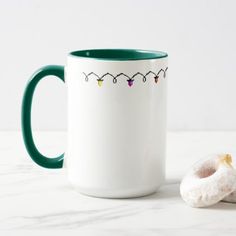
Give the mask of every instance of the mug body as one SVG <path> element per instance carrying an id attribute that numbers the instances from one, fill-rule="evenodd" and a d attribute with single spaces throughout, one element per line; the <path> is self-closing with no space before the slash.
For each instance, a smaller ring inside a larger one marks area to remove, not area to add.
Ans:
<path id="1" fill-rule="evenodd" d="M 155 192 L 163 181 L 165 173 L 165 150 L 166 126 L 167 54 L 159 52 L 158 57 L 139 57 L 127 56 L 127 50 L 102 50 L 90 50 L 73 52 L 68 55 L 65 71 L 65 80 L 68 91 L 68 140 L 64 163 L 66 167 L 69 180 L 78 191 L 85 194 L 98 197 L 123 198 L 143 196 Z M 145 51 L 136 51 L 137 55 L 149 53 Z"/>

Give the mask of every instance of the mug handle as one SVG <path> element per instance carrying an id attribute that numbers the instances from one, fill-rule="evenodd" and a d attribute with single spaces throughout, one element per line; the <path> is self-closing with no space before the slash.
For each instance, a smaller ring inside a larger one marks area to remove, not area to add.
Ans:
<path id="1" fill-rule="evenodd" d="M 25 89 L 23 97 L 22 105 L 21 118 L 21 122 L 23 138 L 26 148 L 33 161 L 39 165 L 46 168 L 62 168 L 63 164 L 64 154 L 54 158 L 49 158 L 41 154 L 36 147 L 33 138 L 31 124 L 31 113 L 32 101 L 35 89 L 39 81 L 46 76 L 52 75 L 58 77 L 61 81 L 65 82 L 64 79 L 64 67 L 57 65 L 50 65 L 43 67 L 38 70 L 33 74 L 28 83 Z"/>

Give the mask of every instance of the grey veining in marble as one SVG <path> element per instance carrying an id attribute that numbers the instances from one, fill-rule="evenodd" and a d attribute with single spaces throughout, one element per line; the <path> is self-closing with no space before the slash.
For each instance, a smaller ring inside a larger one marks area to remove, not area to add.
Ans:
<path id="1" fill-rule="evenodd" d="M 23 146 L 20 134 L 12 132 L 10 133 L 0 133 L 0 235 L 67 235 L 125 235 L 179 235 L 183 236 L 188 235 L 204 235 L 208 236 L 227 235 L 236 235 L 236 204 L 220 203 L 212 207 L 204 209 L 195 209 L 187 206 L 180 197 L 178 179 L 175 181 L 167 181 L 168 184 L 162 186 L 158 192 L 146 197 L 130 199 L 106 199 L 92 198 L 75 192 L 66 179 L 66 175 L 65 170 L 50 170 L 41 168 L 35 165 L 29 158 Z M 176 137 L 176 142 L 179 146 L 181 138 L 190 151 L 190 143 L 194 151 L 193 140 L 197 140 L 195 135 L 178 134 L 174 133 L 172 137 L 172 143 Z M 36 134 L 44 138 L 41 144 L 41 148 L 46 147 L 54 153 L 53 143 L 47 144 L 53 140 L 51 137 L 59 134 L 45 133 Z M 178 167 L 182 168 L 187 165 L 185 161 L 187 157 L 179 160 L 179 156 L 169 168 L 173 170 L 174 164 L 179 175 Z M 176 146 L 172 145 L 178 155 L 181 153 Z M 234 136 L 236 145 L 236 134 L 230 134 Z M 206 144 L 202 142 L 202 147 Z"/>

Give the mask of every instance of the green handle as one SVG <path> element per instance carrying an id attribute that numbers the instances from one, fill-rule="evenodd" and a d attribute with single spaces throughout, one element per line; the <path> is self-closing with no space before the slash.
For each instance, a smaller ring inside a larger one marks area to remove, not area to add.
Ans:
<path id="1" fill-rule="evenodd" d="M 22 107 L 22 115 L 21 119 L 22 127 L 22 132 L 25 145 L 28 152 L 32 159 L 33 160 L 39 165 L 46 168 L 62 168 L 63 164 L 64 154 L 54 158 L 49 158 L 41 154 L 36 147 L 34 143 L 33 138 L 31 124 L 31 111 L 33 95 L 38 82 L 46 76 L 52 75 L 57 77 L 64 82 L 64 67 L 62 66 L 54 65 L 51 65 L 43 67 L 34 73 L 30 79 L 26 87 L 23 98 Z"/>

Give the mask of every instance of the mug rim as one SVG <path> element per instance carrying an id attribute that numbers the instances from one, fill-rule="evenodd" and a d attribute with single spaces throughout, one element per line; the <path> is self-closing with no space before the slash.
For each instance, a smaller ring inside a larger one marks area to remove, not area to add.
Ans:
<path id="1" fill-rule="evenodd" d="M 159 59 L 163 58 L 168 57 L 168 53 L 161 51 L 150 50 L 136 49 L 112 49 L 108 48 L 110 49 L 92 49 L 78 50 L 70 52 L 69 55 L 78 58 L 94 59 L 98 60 L 117 61 L 129 61 L 144 60 Z"/>

